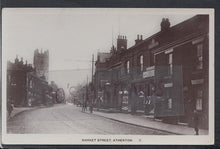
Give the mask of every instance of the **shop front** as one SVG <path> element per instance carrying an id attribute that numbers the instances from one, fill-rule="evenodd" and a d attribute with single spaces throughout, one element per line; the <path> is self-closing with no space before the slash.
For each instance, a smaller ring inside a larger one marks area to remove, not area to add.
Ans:
<path id="1" fill-rule="evenodd" d="M 146 72 L 145 70 L 142 75 L 132 81 L 132 85 L 133 83 L 135 90 L 136 88 L 136 96 L 135 100 L 137 100 L 133 103 L 136 108 L 135 107 L 137 113 L 142 113 L 148 115 L 154 115 L 154 103 L 150 97 L 152 96 L 154 91 L 157 87 L 155 83 L 155 67 L 153 66 L 151 67 L 146 68 Z"/>

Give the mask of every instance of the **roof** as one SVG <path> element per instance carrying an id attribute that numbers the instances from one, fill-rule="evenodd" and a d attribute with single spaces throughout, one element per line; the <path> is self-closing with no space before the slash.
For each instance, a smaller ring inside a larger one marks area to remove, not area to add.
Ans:
<path id="1" fill-rule="evenodd" d="M 200 34 L 206 32 L 208 32 L 208 15 L 197 15 L 180 23 L 169 28 L 168 30 L 164 31 L 160 31 L 145 39 L 141 42 L 132 46 L 127 50 L 131 50 L 135 48 L 136 47 L 143 45 L 143 43 L 147 44 L 148 46 L 152 41 L 152 39 L 159 42 L 160 46 L 163 45 L 170 43 L 179 39 L 183 39 L 185 37 L 189 36 L 193 34 Z"/>

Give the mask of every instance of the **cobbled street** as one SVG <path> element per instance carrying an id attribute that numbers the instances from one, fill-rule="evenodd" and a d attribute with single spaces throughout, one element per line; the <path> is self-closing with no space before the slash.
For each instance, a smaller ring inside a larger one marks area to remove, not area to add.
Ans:
<path id="1" fill-rule="evenodd" d="M 8 133 L 31 133 L 38 134 L 42 133 L 47 134 L 107 134 L 105 135 L 112 134 L 127 134 L 132 135 L 130 134 L 145 135 L 168 135 L 169 133 L 142 127 L 132 125 L 112 120 L 87 112 L 82 112 L 81 107 L 77 107 L 74 105 L 70 105 L 62 104 L 60 105 L 56 105 L 52 107 L 42 108 L 35 109 L 22 112 L 12 118 L 8 122 L 8 127 L 7 129 Z"/>

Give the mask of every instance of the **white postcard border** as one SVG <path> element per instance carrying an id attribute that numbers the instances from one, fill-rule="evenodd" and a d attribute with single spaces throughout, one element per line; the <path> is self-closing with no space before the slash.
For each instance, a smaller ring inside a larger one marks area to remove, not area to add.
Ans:
<path id="1" fill-rule="evenodd" d="M 215 114 L 214 111 L 215 107 L 214 100 L 214 63 L 214 9 L 200 9 L 196 8 L 186 9 L 177 8 L 173 9 L 169 8 L 149 8 L 102 8 L 4 8 L 2 11 L 2 143 L 5 144 L 49 144 L 64 145 L 68 144 L 73 145 L 82 144 L 93 145 L 97 144 L 99 145 L 103 144 L 108 145 L 151 145 L 180 144 L 201 145 L 214 144 L 214 118 Z M 172 135 L 168 136 L 158 135 L 79 135 L 71 134 L 73 135 L 61 134 L 7 134 L 6 127 L 6 84 L 6 73 L 7 68 L 6 66 L 7 62 L 4 56 L 8 54 L 5 48 L 4 50 L 4 41 L 10 39 L 5 39 L 4 25 L 4 15 L 9 9 L 13 10 L 22 9 L 43 9 L 41 10 L 50 9 L 58 9 L 62 10 L 69 9 L 79 10 L 88 9 L 92 10 L 97 9 L 113 9 L 118 11 L 122 10 L 124 13 L 129 11 L 134 12 L 138 14 L 138 10 L 147 10 L 149 15 L 152 14 L 180 14 L 189 14 L 193 12 L 200 14 L 209 14 L 209 48 L 209 134 L 196 136 L 190 135 Z M 133 141 L 118 142 L 94 141 L 82 141 L 82 139 L 123 139 L 127 140 L 131 139 Z"/>

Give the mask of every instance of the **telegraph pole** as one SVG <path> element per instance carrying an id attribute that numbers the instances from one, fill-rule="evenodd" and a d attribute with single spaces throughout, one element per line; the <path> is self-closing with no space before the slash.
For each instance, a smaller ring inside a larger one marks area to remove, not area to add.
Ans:
<path id="1" fill-rule="evenodd" d="M 92 72 L 91 81 L 93 84 L 93 78 L 94 66 L 94 53 L 92 56 Z"/>
<path id="2" fill-rule="evenodd" d="M 91 82 L 92 87 L 91 85 L 92 89 L 93 94 L 92 97 L 93 98 L 92 101 L 92 103 L 95 97 L 94 83 L 93 77 L 94 69 L 94 53 L 92 56 L 92 73 L 91 80 L 92 84 Z"/>
<path id="3" fill-rule="evenodd" d="M 86 89 L 86 103 L 88 100 L 88 76 L 87 74 L 87 78 Z"/>

